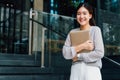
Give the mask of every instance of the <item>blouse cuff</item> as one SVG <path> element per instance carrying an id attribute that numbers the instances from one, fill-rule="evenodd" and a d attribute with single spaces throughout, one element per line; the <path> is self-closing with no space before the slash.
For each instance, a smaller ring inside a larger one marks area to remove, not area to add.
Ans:
<path id="1" fill-rule="evenodd" d="M 75 47 L 71 47 L 72 55 L 72 57 L 75 57 L 77 53 L 76 52 L 74 48 Z"/>

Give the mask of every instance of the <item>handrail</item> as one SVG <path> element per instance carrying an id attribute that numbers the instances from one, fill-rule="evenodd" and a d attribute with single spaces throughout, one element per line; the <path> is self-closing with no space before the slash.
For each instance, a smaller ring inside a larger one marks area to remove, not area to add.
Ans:
<path id="1" fill-rule="evenodd" d="M 56 31 L 49 26 L 49 27 L 41 23 L 36 20 L 34 20 L 30 18 L 30 22 L 31 21 L 38 23 L 38 24 L 42 25 L 43 28 L 42 33 L 42 44 L 41 42 L 42 47 L 41 58 L 41 68 L 45 68 L 44 63 L 44 30 L 48 29 L 49 30 L 53 31 L 54 32 L 60 36 L 62 36 L 62 38 L 66 38 L 64 37 L 66 36 Z"/>
<path id="2" fill-rule="evenodd" d="M 41 25 L 45 28 L 47 28 L 47 29 L 52 31 L 61 36 L 64 38 L 66 38 L 66 35 L 62 34 L 51 28 L 51 26 L 47 25 L 50 27 L 48 27 L 45 25 L 36 20 L 30 18 L 31 21 L 32 19 L 32 21 L 37 23 Z"/>
<path id="3" fill-rule="evenodd" d="M 31 18 L 29 18 L 29 20 L 37 23 L 41 25 L 45 28 L 47 28 L 47 29 L 52 31 L 63 37 L 65 40 L 66 36 L 65 34 L 62 34 L 53 29 L 52 29 L 50 25 L 45 25 L 42 23 L 41 23 L 38 21 Z M 120 66 L 120 63 L 117 62 L 112 59 L 109 58 L 105 56 L 104 58 L 109 61 L 119 66 Z M 1 23 L 5 22 L 10 19 L 14 17 L 9 17 L 5 20 L 1 21 L 0 22 Z M 23 13 L 25 12 L 21 13 L 17 13 L 16 15 L 27 15 Z M 49 26 L 49 27 L 48 28 L 48 26 Z"/>
<path id="4" fill-rule="evenodd" d="M 117 65 L 118 66 L 120 66 L 120 63 L 117 62 L 112 59 L 109 58 L 105 56 L 104 58 L 109 61 Z"/>
<path id="5" fill-rule="evenodd" d="M 43 27 L 48 29 L 56 33 L 64 38 L 66 38 L 66 36 L 52 29 L 51 26 L 47 25 L 47 26 L 43 24 L 36 20 L 30 19 L 31 20 L 43 26 Z M 120 66 L 120 63 L 117 62 L 112 59 L 109 58 L 105 56 L 103 57 L 107 60 L 108 60 L 113 63 L 117 65 L 118 66 Z M 49 27 L 48 28 L 48 26 L 49 26 Z"/>

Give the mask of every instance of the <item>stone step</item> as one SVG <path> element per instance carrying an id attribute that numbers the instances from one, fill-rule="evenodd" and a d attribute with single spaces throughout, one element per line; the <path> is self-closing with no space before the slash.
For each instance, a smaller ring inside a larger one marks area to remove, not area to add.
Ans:
<path id="1" fill-rule="evenodd" d="M 4 65 L 5 66 L 34 66 L 39 65 L 40 67 L 40 56 L 38 53 L 37 57 L 35 54 L 31 55 L 25 54 L 6 54 L 0 53 L 0 66 Z"/>
<path id="2" fill-rule="evenodd" d="M 9 74 L 10 75 L 30 75 L 43 74 L 48 74 L 53 73 L 53 69 L 51 68 L 42 68 L 39 66 L 23 66 L 25 67 L 21 66 L 17 66 L 19 67 L 15 66 L 16 67 L 9 66 L 3 66 L 1 67 L 0 65 L 0 74 L 5 75 Z"/>

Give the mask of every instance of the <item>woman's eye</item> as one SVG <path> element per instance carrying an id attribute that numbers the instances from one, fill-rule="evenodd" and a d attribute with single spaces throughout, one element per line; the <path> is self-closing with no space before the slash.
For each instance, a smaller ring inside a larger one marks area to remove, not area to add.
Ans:
<path id="1" fill-rule="evenodd" d="M 84 15 L 87 15 L 87 12 L 83 12 Z"/>
<path id="2" fill-rule="evenodd" d="M 79 13 L 77 13 L 77 15 L 82 15 Z"/>
<path id="3" fill-rule="evenodd" d="M 85 15 L 86 15 L 86 13 L 82 13 Z"/>

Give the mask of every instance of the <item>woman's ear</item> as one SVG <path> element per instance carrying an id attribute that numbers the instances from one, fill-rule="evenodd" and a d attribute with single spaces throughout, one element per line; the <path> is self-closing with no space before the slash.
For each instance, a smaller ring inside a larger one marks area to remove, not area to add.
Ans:
<path id="1" fill-rule="evenodd" d="M 92 18 L 92 14 L 90 14 L 89 16 L 90 20 Z"/>

